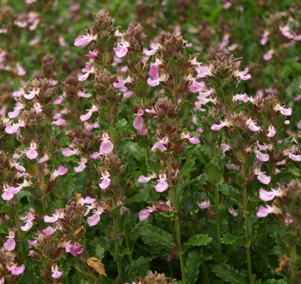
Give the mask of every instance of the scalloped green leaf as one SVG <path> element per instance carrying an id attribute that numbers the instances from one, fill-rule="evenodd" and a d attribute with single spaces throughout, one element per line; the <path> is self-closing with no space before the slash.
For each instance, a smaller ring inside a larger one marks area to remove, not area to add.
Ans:
<path id="1" fill-rule="evenodd" d="M 225 244 L 232 244 L 234 243 L 242 237 L 230 234 L 224 234 L 222 238 L 221 236 L 221 242 Z"/>
<path id="2" fill-rule="evenodd" d="M 148 225 L 141 228 L 141 233 L 143 236 L 147 236 L 155 240 L 161 244 L 165 246 L 170 247 L 171 245 L 174 241 L 171 235 L 167 232 L 162 229 L 158 228 L 149 224 Z"/>
<path id="3" fill-rule="evenodd" d="M 187 243 L 184 243 L 184 252 L 188 247 L 193 246 L 202 246 L 206 245 L 212 241 L 212 238 L 207 235 L 199 234 L 197 235 L 193 235 L 195 236 L 191 237 Z"/>
<path id="4" fill-rule="evenodd" d="M 190 252 L 189 253 L 186 259 L 185 269 L 188 283 L 191 284 L 197 283 L 199 273 L 199 269 L 201 262 L 201 255 L 199 251 L 200 250 L 195 249 Z"/>
<path id="5" fill-rule="evenodd" d="M 228 282 L 232 284 L 247 284 L 247 282 L 243 276 L 240 272 L 229 265 L 223 263 L 221 264 L 217 264 L 212 267 L 211 271 L 226 282 Z"/>

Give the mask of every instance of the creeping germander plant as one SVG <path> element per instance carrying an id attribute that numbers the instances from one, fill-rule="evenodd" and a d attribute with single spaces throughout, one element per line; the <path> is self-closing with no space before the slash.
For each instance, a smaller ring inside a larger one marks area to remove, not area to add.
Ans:
<path id="1" fill-rule="evenodd" d="M 287 106 L 278 93 L 285 88 L 282 81 L 276 89 L 254 92 L 245 89 L 245 81 L 265 82 L 263 77 L 254 77 L 242 58 L 235 58 L 228 46 L 226 33 L 222 45 L 212 45 L 206 62 L 200 62 L 201 54 L 188 52 L 191 45 L 179 32 L 160 31 L 156 37 L 149 38 L 140 23 L 132 23 L 124 30 L 116 25 L 114 20 L 106 10 L 95 13 L 92 25 L 73 38 L 74 46 L 84 51 L 78 59 L 81 69 L 72 70 L 66 62 L 58 63 L 53 55 L 45 55 L 40 66 L 20 88 L 11 93 L 10 105 L 1 107 L 0 134 L 0 178 L 1 200 L 0 283 L 226 283 L 301 283 L 300 237 L 301 203 L 301 145 L 300 131 L 294 132 L 290 127 L 290 119 L 294 114 L 291 106 Z M 271 15 L 267 20 L 275 25 L 259 32 L 262 46 L 272 42 L 273 30 L 282 17 L 297 24 L 291 28 L 288 24 L 281 27 L 281 33 L 289 42 L 286 46 L 272 47 L 263 57 L 266 62 L 275 56 L 279 65 L 281 55 L 300 40 L 299 25 L 295 19 L 297 6 L 292 6 L 290 19 L 286 14 Z M 30 25 L 29 31 L 33 31 L 42 20 L 35 14 L 28 13 L 0 30 L 5 34 L 18 27 Z M 20 62 L 16 62 L 15 69 L 6 65 L 7 53 L 3 50 L 0 54 L 0 68 L 13 73 L 18 78 L 25 75 Z M 11 9 L 1 10 L 1 17 L 10 19 Z M 235 1 L 224 2 L 224 9 L 229 10 Z M 210 29 L 204 21 L 198 30 Z M 34 0 L 26 0 L 28 5 L 35 4 Z M 59 36 L 60 45 L 67 44 Z"/>

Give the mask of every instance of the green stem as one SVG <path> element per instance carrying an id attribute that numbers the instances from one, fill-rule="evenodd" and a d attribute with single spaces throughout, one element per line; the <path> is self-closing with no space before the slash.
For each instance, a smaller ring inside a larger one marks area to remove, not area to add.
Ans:
<path id="1" fill-rule="evenodd" d="M 245 244 L 247 261 L 248 271 L 249 283 L 252 284 L 253 282 L 252 270 L 250 253 L 251 237 L 250 231 L 249 228 L 249 214 L 250 214 L 247 210 L 248 197 L 246 184 L 244 184 L 243 187 L 243 209 L 245 221 L 245 232 L 246 242 Z M 245 177 L 245 166 L 242 162 L 241 167 L 241 172 Z"/>
<path id="2" fill-rule="evenodd" d="M 292 268 L 291 273 L 291 277 L 293 282 L 291 283 L 295 283 L 296 281 L 296 245 L 295 245 L 291 247 L 291 270 Z"/>
<path id="3" fill-rule="evenodd" d="M 185 266 L 184 255 L 183 256 L 184 253 L 182 249 L 181 239 L 180 234 L 180 229 L 178 217 L 177 215 L 174 220 L 176 237 L 177 246 L 178 250 L 178 254 L 180 259 L 181 270 L 182 276 L 182 280 L 183 284 L 185 284 L 187 283 L 186 278 Z M 175 208 L 178 213 L 179 208 L 175 193 L 175 190 L 173 185 L 170 179 L 171 167 L 170 159 L 167 160 L 168 176 L 168 183 L 169 185 L 172 198 L 172 204 Z"/>
<path id="4" fill-rule="evenodd" d="M 201 263 L 204 275 L 205 280 L 205 284 L 209 284 L 210 282 L 208 275 L 208 273 L 207 269 L 206 264 L 203 257 L 201 257 Z"/>
<path id="5" fill-rule="evenodd" d="M 266 244 L 267 226 L 267 218 L 264 218 L 264 223 L 262 233 L 262 241 L 261 239 L 262 246 L 265 246 Z M 261 259 L 260 272 L 263 273 L 265 268 L 265 252 L 261 254 Z"/>
<path id="6" fill-rule="evenodd" d="M 118 254 L 119 252 L 118 234 L 117 227 L 117 218 L 113 218 L 113 222 L 114 234 L 113 239 L 114 237 L 114 243 L 115 253 Z M 118 271 L 118 276 L 121 280 L 122 282 L 122 265 L 120 260 L 120 256 L 116 256 L 117 265 Z"/>
<path id="7" fill-rule="evenodd" d="M 217 215 L 216 216 L 216 222 L 217 234 L 218 252 L 218 260 L 221 261 L 222 256 L 222 252 L 221 235 L 221 225 L 220 221 L 219 206 L 219 193 L 216 185 L 215 187 L 215 203 Z"/>
<path id="8" fill-rule="evenodd" d="M 132 262 L 133 258 L 132 257 L 132 250 L 130 244 L 129 235 L 128 226 L 125 226 L 124 231 L 125 240 L 127 249 L 128 249 L 129 253 L 127 254 L 130 262 Z"/>

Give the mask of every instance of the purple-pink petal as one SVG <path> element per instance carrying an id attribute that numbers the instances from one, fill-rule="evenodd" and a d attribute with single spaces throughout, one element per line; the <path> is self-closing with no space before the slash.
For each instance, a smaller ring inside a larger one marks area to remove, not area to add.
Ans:
<path id="1" fill-rule="evenodd" d="M 87 80 L 88 77 L 90 73 L 88 71 L 87 73 L 81 74 L 78 75 L 78 81 L 83 81 Z"/>
<path id="2" fill-rule="evenodd" d="M 260 152 L 259 150 L 256 155 L 256 158 L 261 161 L 264 162 L 268 161 L 269 159 L 269 154 L 265 154 Z"/>
<path id="3" fill-rule="evenodd" d="M 261 218 L 266 217 L 270 212 L 271 214 L 271 210 L 269 210 L 273 207 L 267 206 L 267 208 L 266 208 L 262 206 L 260 206 L 259 209 L 256 214 L 258 218 L 259 217 Z"/>
<path id="4" fill-rule="evenodd" d="M 301 155 L 297 155 L 290 153 L 288 154 L 290 155 L 288 155 L 290 159 L 294 161 L 301 162 Z"/>
<path id="5" fill-rule="evenodd" d="M 25 152 L 27 158 L 33 160 L 31 159 L 36 159 L 38 156 L 38 152 L 34 149 L 31 148 L 27 150 L 26 153 Z"/>
<path id="6" fill-rule="evenodd" d="M 6 250 L 11 251 L 15 249 L 16 243 L 14 239 L 12 238 L 8 238 L 8 239 L 3 245 L 3 246 Z"/>
<path id="7" fill-rule="evenodd" d="M 271 182 L 271 177 L 264 174 L 265 173 L 260 173 L 257 177 L 258 180 L 262 183 L 267 185 L 268 184 Z"/>
<path id="8" fill-rule="evenodd" d="M 148 75 L 156 79 L 160 78 L 159 77 L 158 73 L 158 69 L 156 65 L 152 65 L 150 68 L 149 73 L 148 71 Z"/>
<path id="9" fill-rule="evenodd" d="M 133 127 L 138 130 L 141 130 L 143 126 L 143 120 L 142 116 L 138 115 L 137 115 L 133 123 Z"/>
<path id="10" fill-rule="evenodd" d="M 25 265 L 24 264 L 19 267 L 15 266 L 14 266 L 11 271 L 11 274 L 14 275 L 19 275 L 23 273 L 25 269 Z"/>
<path id="11" fill-rule="evenodd" d="M 264 201 L 269 201 L 273 200 L 276 195 L 275 196 L 275 192 L 271 191 L 267 191 L 261 188 L 259 191 L 259 195 L 260 199 L 262 199 Z"/>
<path id="12" fill-rule="evenodd" d="M 105 189 L 110 186 L 110 182 L 111 182 L 110 178 L 106 177 L 105 178 L 104 177 L 102 181 L 99 185 L 99 186 L 101 189 Z"/>
<path id="13" fill-rule="evenodd" d="M 93 214 L 93 215 L 87 218 L 87 221 L 90 226 L 94 226 L 97 225 L 100 220 L 100 215 L 98 214 Z"/>
<path id="14" fill-rule="evenodd" d="M 149 182 L 152 178 L 153 177 L 149 176 L 146 177 L 142 175 L 140 177 L 139 175 L 138 182 L 141 183 L 145 183 Z"/>
<path id="15" fill-rule="evenodd" d="M 92 110 L 91 109 L 86 113 L 88 114 L 82 115 L 81 114 L 80 119 L 81 121 L 85 121 L 89 120 L 92 115 Z"/>
<path id="16" fill-rule="evenodd" d="M 57 230 L 53 228 L 54 227 L 48 226 L 47 228 L 42 230 L 43 233 L 47 235 L 51 235 Z"/>
<path id="17" fill-rule="evenodd" d="M 68 169 L 63 166 L 59 166 L 58 171 L 57 169 L 57 174 L 60 176 L 65 175 L 68 171 Z"/>
<path id="18" fill-rule="evenodd" d="M 143 210 L 139 212 L 139 220 L 142 221 L 146 220 L 149 216 L 151 212 L 150 213 L 149 209 L 145 209 L 147 210 Z"/>
<path id="19" fill-rule="evenodd" d="M 159 79 L 154 79 L 148 78 L 147 80 L 147 84 L 150 86 L 155 86 L 159 85 L 160 81 Z"/>
<path id="20" fill-rule="evenodd" d="M 223 123 L 219 124 L 214 124 L 211 126 L 211 130 L 218 131 L 226 125 Z"/>
<path id="21" fill-rule="evenodd" d="M 114 148 L 114 147 L 113 143 L 109 140 L 108 139 L 104 139 L 101 144 L 100 147 L 100 152 L 105 155 L 106 155 L 112 152 Z"/>
<path id="22" fill-rule="evenodd" d="M 83 163 L 80 163 L 79 166 L 75 167 L 74 166 L 74 171 L 78 173 L 82 172 L 82 170 L 83 172 L 86 167 L 87 166 Z"/>
<path id="23" fill-rule="evenodd" d="M 200 142 L 199 138 L 196 136 L 194 136 L 187 139 L 191 142 L 189 143 L 195 144 L 199 144 Z"/>
<path id="24" fill-rule="evenodd" d="M 289 116 L 292 114 L 292 108 L 281 108 L 280 112 L 282 115 Z"/>
<path id="25" fill-rule="evenodd" d="M 160 180 L 156 186 L 155 185 L 155 190 L 158 192 L 165 192 L 163 191 L 167 190 L 168 186 L 168 183 L 164 180 Z"/>
<path id="26" fill-rule="evenodd" d="M 59 219 L 57 215 L 54 215 L 50 216 L 46 215 L 45 217 L 44 215 L 44 221 L 47 223 L 53 223 L 57 221 Z"/>
<path id="27" fill-rule="evenodd" d="M 75 154 L 77 153 L 73 150 L 69 148 L 61 148 L 62 155 L 65 156 L 69 157 L 70 156 Z"/>
<path id="28" fill-rule="evenodd" d="M 151 151 L 153 151 L 153 152 L 157 149 L 161 150 L 163 152 L 167 150 L 167 149 L 162 142 L 158 141 L 160 142 L 156 142 L 152 148 Z"/>
<path id="29" fill-rule="evenodd" d="M 28 231 L 32 228 L 33 224 L 33 222 L 31 221 L 27 221 L 24 226 L 22 226 L 20 227 L 22 231 Z"/>
<path id="30" fill-rule="evenodd" d="M 127 54 L 128 50 L 127 47 L 123 46 L 119 46 L 115 48 L 114 49 L 115 53 L 118 58 L 122 58 L 123 57 Z"/>

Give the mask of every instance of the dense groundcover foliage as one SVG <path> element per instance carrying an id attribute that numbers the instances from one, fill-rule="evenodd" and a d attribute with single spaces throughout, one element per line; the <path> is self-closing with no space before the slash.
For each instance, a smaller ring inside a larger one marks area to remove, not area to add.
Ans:
<path id="1" fill-rule="evenodd" d="M 264 284 L 301 283 L 301 89 L 301 5 L 299 1 L 283 0 L 252 1 L 242 0 L 204 0 L 100 1 L 0 0 L 0 230 L 0 283 L 230 283 L 234 284 L 253 283 Z"/>

